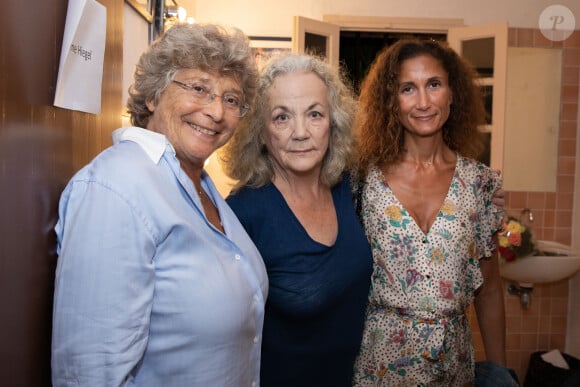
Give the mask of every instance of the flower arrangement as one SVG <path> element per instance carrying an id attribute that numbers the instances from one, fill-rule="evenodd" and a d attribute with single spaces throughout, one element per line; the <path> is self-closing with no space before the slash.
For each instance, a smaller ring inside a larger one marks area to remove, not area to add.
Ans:
<path id="1" fill-rule="evenodd" d="M 530 229 L 524 225 L 517 219 L 513 217 L 509 217 L 502 220 L 502 229 L 498 234 L 498 249 L 501 255 L 507 262 L 515 260 L 517 258 L 522 258 L 532 254 L 535 250 L 532 234 Z"/>

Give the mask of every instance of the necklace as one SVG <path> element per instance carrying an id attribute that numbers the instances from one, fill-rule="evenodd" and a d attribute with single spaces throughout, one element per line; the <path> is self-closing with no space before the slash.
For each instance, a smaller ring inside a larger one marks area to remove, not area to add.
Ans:
<path id="1" fill-rule="evenodd" d="M 200 183 L 199 187 L 197 184 L 194 184 L 194 187 L 200 198 L 201 199 L 203 199 L 205 197 L 204 193 L 205 193 Z"/>

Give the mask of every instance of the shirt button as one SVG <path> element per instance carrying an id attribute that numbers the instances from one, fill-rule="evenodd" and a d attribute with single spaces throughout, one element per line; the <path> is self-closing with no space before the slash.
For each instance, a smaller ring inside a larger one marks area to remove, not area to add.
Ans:
<path id="1" fill-rule="evenodd" d="M 251 385 L 253 386 L 251 387 L 256 387 L 256 383 L 254 380 Z"/>
<path id="2" fill-rule="evenodd" d="M 242 257 L 238 254 L 235 254 L 235 260 L 238 260 L 238 262 L 241 258 Z"/>
<path id="3" fill-rule="evenodd" d="M 258 336 L 255 336 L 253 340 L 254 344 L 257 344 L 259 339 L 258 340 Z"/>
<path id="4" fill-rule="evenodd" d="M 254 300 L 255 302 L 259 302 L 260 298 L 259 295 L 255 294 L 254 296 Z"/>

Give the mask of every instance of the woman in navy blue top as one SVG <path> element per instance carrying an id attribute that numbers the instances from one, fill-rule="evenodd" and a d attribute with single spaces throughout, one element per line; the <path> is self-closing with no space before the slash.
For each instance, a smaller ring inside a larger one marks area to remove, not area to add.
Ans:
<path id="1" fill-rule="evenodd" d="M 222 156 L 226 172 L 239 182 L 227 200 L 261 253 L 267 268 L 270 287 L 265 312 L 261 361 L 261 386 L 351 386 L 354 360 L 359 350 L 372 268 L 371 251 L 354 209 L 347 170 L 352 145 L 351 126 L 355 105 L 350 89 L 345 86 L 338 72 L 320 59 L 303 55 L 289 55 L 276 58 L 262 72 L 258 99 L 248 121 L 239 127 Z"/>

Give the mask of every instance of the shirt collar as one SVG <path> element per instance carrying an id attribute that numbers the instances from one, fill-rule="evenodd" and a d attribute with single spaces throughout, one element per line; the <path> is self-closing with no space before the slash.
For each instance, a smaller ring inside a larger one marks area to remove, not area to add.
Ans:
<path id="1" fill-rule="evenodd" d="M 112 134 L 113 145 L 123 141 L 132 141 L 138 144 L 142 148 L 155 164 L 157 164 L 163 155 L 168 146 L 175 155 L 175 151 L 174 149 L 167 139 L 165 135 L 145 129 L 132 126 L 134 127 L 125 127 L 115 130 Z"/>

